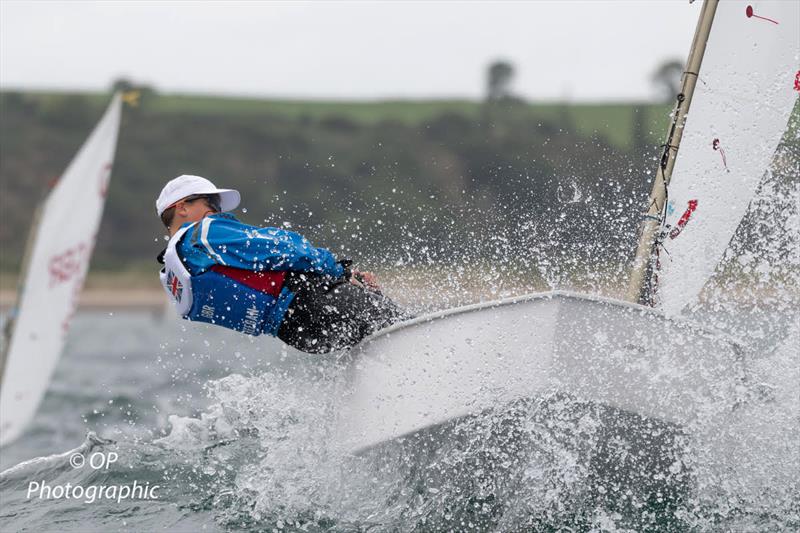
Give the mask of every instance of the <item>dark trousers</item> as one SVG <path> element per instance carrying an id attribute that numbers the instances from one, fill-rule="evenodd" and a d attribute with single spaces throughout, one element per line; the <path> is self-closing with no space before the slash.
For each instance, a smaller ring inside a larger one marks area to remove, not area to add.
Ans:
<path id="1" fill-rule="evenodd" d="M 299 350 L 310 353 L 325 353 L 353 346 L 372 333 L 410 316 L 390 299 L 375 291 L 351 283 L 343 279 L 335 280 L 329 277 L 310 274 L 290 273 L 285 285 L 296 294 L 286 313 L 277 335 L 281 340 Z"/>

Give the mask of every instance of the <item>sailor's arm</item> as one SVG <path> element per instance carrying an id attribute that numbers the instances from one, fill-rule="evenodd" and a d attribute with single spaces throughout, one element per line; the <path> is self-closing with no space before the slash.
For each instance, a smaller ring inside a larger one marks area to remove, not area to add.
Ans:
<path id="1" fill-rule="evenodd" d="M 219 218 L 205 218 L 189 238 L 194 249 L 200 248 L 217 263 L 232 267 L 256 271 L 266 270 L 311 272 L 339 277 L 343 275 L 344 269 L 329 250 L 315 247 L 301 235 L 293 232 L 271 227 L 261 228 L 246 225 L 234 220 Z"/>

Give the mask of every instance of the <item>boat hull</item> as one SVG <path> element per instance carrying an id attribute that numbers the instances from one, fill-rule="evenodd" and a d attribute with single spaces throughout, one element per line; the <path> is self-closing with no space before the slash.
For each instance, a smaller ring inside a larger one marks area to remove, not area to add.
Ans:
<path id="1" fill-rule="evenodd" d="M 582 402 L 591 402 L 680 427 L 689 426 L 706 412 L 719 412 L 719 408 L 732 408 L 746 373 L 737 343 L 733 339 L 679 320 L 667 318 L 652 309 L 622 302 L 557 291 L 471 306 L 423 317 L 387 329 L 366 340 L 353 352 L 348 386 L 340 412 L 338 440 L 350 452 L 358 453 L 385 442 L 468 415 L 473 415 L 521 400 L 563 393 Z"/>

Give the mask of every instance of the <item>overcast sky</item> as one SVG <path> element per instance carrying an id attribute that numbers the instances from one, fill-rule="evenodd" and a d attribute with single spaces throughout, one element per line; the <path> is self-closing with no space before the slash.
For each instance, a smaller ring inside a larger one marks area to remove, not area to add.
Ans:
<path id="1" fill-rule="evenodd" d="M 163 1 L 61 2 L 0 0 L 0 88 L 105 90 L 116 77 L 127 77 L 165 92 L 213 93 L 267 97 L 356 99 L 454 97 L 480 98 L 484 92 L 486 66 L 494 59 L 506 59 L 517 68 L 513 91 L 528 99 L 587 101 L 650 99 L 655 95 L 650 76 L 658 64 L 667 58 L 686 58 L 701 3 L 678 0 L 478 2 L 332 2 L 223 2 Z"/>

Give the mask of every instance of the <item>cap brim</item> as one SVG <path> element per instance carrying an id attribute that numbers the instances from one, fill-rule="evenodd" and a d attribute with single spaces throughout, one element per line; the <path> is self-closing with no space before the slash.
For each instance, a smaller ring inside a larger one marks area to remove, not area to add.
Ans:
<path id="1" fill-rule="evenodd" d="M 210 189 L 195 192 L 191 194 L 218 194 L 220 197 L 220 207 L 222 212 L 232 211 L 240 204 L 241 198 L 239 191 L 231 189 Z"/>
<path id="2" fill-rule="evenodd" d="M 220 189 L 216 193 L 220 195 L 221 202 L 220 205 L 222 212 L 233 211 L 240 204 L 241 198 L 240 194 L 237 190 L 229 189 Z"/>

